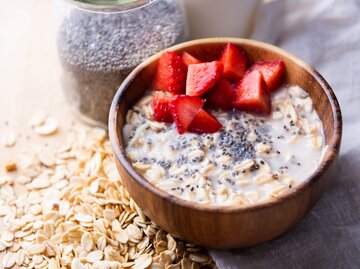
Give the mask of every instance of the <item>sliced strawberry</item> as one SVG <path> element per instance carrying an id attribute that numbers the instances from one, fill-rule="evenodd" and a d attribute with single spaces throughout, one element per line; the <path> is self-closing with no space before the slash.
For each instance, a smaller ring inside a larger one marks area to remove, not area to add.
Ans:
<path id="1" fill-rule="evenodd" d="M 234 92 L 234 106 L 240 110 L 252 111 L 253 112 L 270 113 L 271 109 L 270 97 L 266 89 L 266 84 L 261 73 L 258 71 L 252 71 L 246 73 L 240 83 L 235 87 Z"/>
<path id="2" fill-rule="evenodd" d="M 153 88 L 156 90 L 168 91 L 175 94 L 179 94 L 184 92 L 186 84 L 186 73 L 187 69 L 186 65 L 182 62 L 182 57 L 175 53 L 176 52 L 167 51 L 163 53 L 158 62 Z"/>
<path id="3" fill-rule="evenodd" d="M 196 115 L 197 115 L 198 111 L 203 107 L 205 100 L 198 97 L 193 96 L 181 95 L 176 95 L 170 102 L 170 110 L 178 131 L 181 134 L 185 133 Z"/>
<path id="4" fill-rule="evenodd" d="M 259 62 L 251 66 L 250 70 L 257 70 L 261 72 L 263 76 L 267 86 L 267 90 L 270 92 L 275 90 L 279 87 L 282 82 L 283 76 L 285 72 L 285 65 L 283 61 L 279 60 L 274 60 L 276 61 L 269 61 Z"/>
<path id="5" fill-rule="evenodd" d="M 188 67 L 188 71 L 186 83 L 186 94 L 190 96 L 199 96 L 203 94 L 213 87 L 219 79 L 221 77 L 222 69 L 223 68 L 221 63 L 217 61 L 204 63 L 194 64 L 190 64 Z"/>
<path id="6" fill-rule="evenodd" d="M 225 79 L 220 79 L 220 80 L 217 84 L 213 90 L 211 90 L 206 99 L 211 106 L 225 110 L 231 110 L 233 107 L 233 86 Z"/>
<path id="7" fill-rule="evenodd" d="M 185 65 L 188 66 L 191 64 L 198 64 L 202 62 L 190 54 L 186 52 L 183 52 L 182 57 L 182 59 Z"/>
<path id="8" fill-rule="evenodd" d="M 190 125 L 188 129 L 191 132 L 199 134 L 206 133 L 214 133 L 220 130 L 223 126 L 209 113 L 203 109 L 200 109 L 194 118 Z"/>
<path id="9" fill-rule="evenodd" d="M 228 79 L 237 81 L 242 78 L 245 73 L 248 60 L 246 55 L 244 51 L 242 50 L 237 46 L 231 43 L 228 43 L 225 47 L 220 59 L 224 67 L 223 77 L 227 78 Z"/>
<path id="10" fill-rule="evenodd" d="M 171 100 L 173 96 L 169 93 L 168 93 L 161 91 L 155 91 L 153 94 L 153 100 L 152 105 L 154 113 L 153 114 L 153 118 L 155 121 L 171 123 L 173 122 L 173 119 L 170 111 L 170 107 L 169 105 Z"/>

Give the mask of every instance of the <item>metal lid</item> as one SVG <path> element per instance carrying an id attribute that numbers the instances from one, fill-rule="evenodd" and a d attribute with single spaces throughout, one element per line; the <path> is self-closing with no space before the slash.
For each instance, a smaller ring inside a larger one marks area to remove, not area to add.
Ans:
<path id="1" fill-rule="evenodd" d="M 131 10 L 140 7 L 144 6 L 153 2 L 158 1 L 156 0 L 63 0 L 81 9 L 98 12 L 103 12 L 101 11 L 110 12 L 119 12 Z"/>

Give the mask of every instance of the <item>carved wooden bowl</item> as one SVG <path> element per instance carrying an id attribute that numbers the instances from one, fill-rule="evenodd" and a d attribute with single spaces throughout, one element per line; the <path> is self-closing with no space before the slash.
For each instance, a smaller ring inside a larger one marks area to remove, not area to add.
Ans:
<path id="1" fill-rule="evenodd" d="M 148 217 L 161 227 L 176 237 L 200 245 L 216 248 L 235 248 L 254 245 L 270 240 L 287 231 L 302 219 L 317 202 L 323 194 L 333 175 L 336 161 L 339 153 L 342 131 L 342 119 L 338 102 L 331 88 L 318 72 L 312 67 L 293 55 L 277 47 L 268 44 L 250 40 L 233 38 L 213 38 L 190 41 L 174 46 L 168 49 L 179 52 L 186 51 L 206 62 L 218 58 L 225 44 L 229 42 L 239 45 L 247 54 L 251 62 L 262 60 L 283 60 L 286 66 L 286 73 L 285 82 L 291 84 L 298 85 L 308 92 L 313 100 L 317 112 L 323 123 L 326 144 L 328 148 L 323 161 L 316 171 L 303 183 L 293 188 L 293 191 L 266 203 L 244 207 L 234 205 L 225 207 L 196 204 L 173 196 L 157 188 L 136 172 L 126 156 L 123 143 L 122 128 L 124 124 L 126 112 L 151 86 L 157 62 L 161 53 L 154 55 L 138 66 L 127 78 L 122 84 L 114 97 L 109 118 L 109 133 L 117 166 L 124 184 L 131 196 Z"/>

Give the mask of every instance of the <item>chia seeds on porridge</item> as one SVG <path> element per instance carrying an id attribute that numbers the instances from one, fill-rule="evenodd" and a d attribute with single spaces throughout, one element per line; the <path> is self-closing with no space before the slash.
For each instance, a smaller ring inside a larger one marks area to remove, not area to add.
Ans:
<path id="1" fill-rule="evenodd" d="M 221 205 L 244 205 L 255 204 L 279 197 L 304 181 L 315 171 L 319 164 L 325 151 L 323 130 L 322 123 L 315 110 L 310 96 L 298 86 L 284 86 L 273 94 L 271 102 L 272 110 L 269 115 L 263 115 L 234 110 L 229 112 L 218 110 L 211 110 L 211 114 L 224 126 L 219 132 L 203 134 L 186 133 L 182 135 L 177 132 L 175 124 L 157 122 L 152 120 L 152 95 L 146 95 L 127 113 L 126 122 L 123 131 L 127 155 L 136 170 L 154 185 L 167 192 L 183 199 L 204 204 Z"/>

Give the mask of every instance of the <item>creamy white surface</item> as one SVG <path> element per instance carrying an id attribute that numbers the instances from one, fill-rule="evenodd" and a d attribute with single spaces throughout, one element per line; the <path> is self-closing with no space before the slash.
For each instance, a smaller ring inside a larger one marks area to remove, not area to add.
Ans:
<path id="1" fill-rule="evenodd" d="M 137 171 L 155 185 L 168 192 L 184 199 L 201 203 L 222 205 L 237 204 L 248 205 L 268 200 L 279 196 L 306 180 L 318 167 L 324 147 L 322 124 L 314 108 L 310 97 L 297 86 L 280 88 L 272 97 L 272 114 L 265 116 L 236 111 L 231 112 L 215 111 L 210 112 L 225 126 L 220 133 L 199 135 L 188 133 L 181 135 L 176 131 L 175 124 L 166 124 L 151 121 L 151 96 L 144 97 L 127 115 L 127 123 L 123 129 L 127 153 Z M 225 141 L 232 141 L 236 144 L 244 137 L 254 150 L 249 150 L 250 153 L 241 154 L 236 151 L 240 147 L 221 144 L 229 133 L 233 135 L 236 131 L 243 130 L 243 126 L 247 132 Z M 182 156 L 186 162 L 182 164 L 176 161 Z M 188 146 L 177 149 L 183 142 Z"/>

